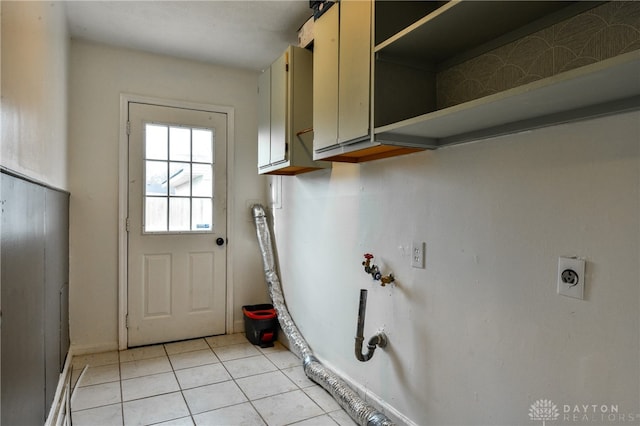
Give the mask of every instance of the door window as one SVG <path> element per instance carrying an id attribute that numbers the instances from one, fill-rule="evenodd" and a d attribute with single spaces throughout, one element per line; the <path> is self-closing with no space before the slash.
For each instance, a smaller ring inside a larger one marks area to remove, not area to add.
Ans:
<path id="1" fill-rule="evenodd" d="M 144 173 L 145 177 L 143 227 L 143 233 L 196 232 L 213 232 L 213 227 L 214 146 L 215 140 L 215 129 L 196 128 L 155 123 L 144 123 Z"/>

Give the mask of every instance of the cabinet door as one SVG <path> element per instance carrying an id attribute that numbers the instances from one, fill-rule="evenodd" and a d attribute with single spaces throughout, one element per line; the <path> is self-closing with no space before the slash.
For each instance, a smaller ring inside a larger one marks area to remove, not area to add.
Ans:
<path id="1" fill-rule="evenodd" d="M 270 106 L 271 112 L 271 135 L 270 158 L 270 163 L 273 164 L 285 161 L 287 154 L 287 127 L 288 123 L 287 110 L 288 88 L 289 53 L 290 48 L 271 65 L 271 102 Z"/>
<path id="2" fill-rule="evenodd" d="M 44 322 L 45 226 L 44 219 L 45 205 L 44 188 L 11 176 L 0 174 L 2 199 L 1 244 L 1 299 L 2 319 L 1 338 L 2 346 L 1 369 L 1 425 L 32 425 L 43 424 L 45 420 L 45 355 Z"/>
<path id="3" fill-rule="evenodd" d="M 337 144 L 338 124 L 338 93 L 339 17 L 339 8 L 342 4 L 338 3 L 325 12 L 314 24 L 313 93 L 313 116 L 314 138 L 314 150 L 318 151 Z"/>
<path id="4" fill-rule="evenodd" d="M 338 142 L 341 143 L 366 137 L 369 133 L 370 109 L 370 69 L 371 47 L 371 19 L 372 7 L 371 2 L 358 0 L 342 0 L 340 4 L 340 21 L 339 25 L 340 37 L 339 61 L 338 126 Z"/>
<path id="5" fill-rule="evenodd" d="M 258 168 L 265 166 L 270 165 L 271 125 L 271 69 L 267 68 L 259 77 L 258 82 L 258 90 L 259 92 L 258 103 Z"/>

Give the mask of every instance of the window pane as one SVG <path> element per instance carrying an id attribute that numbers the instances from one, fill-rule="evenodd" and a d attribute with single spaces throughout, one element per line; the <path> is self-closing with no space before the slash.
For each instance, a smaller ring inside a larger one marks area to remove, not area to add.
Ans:
<path id="1" fill-rule="evenodd" d="M 167 160 L 168 152 L 168 128 L 167 126 L 151 124 L 145 124 L 145 153 L 146 159 Z"/>
<path id="2" fill-rule="evenodd" d="M 146 188 L 145 193 L 147 195 L 167 195 L 167 163 L 163 161 L 146 161 L 145 164 Z"/>
<path id="3" fill-rule="evenodd" d="M 196 162 L 211 163 L 213 162 L 213 135 L 211 130 L 205 129 L 193 129 L 192 134 L 193 142 L 192 140 L 193 157 L 192 161 Z"/>
<path id="4" fill-rule="evenodd" d="M 169 198 L 170 213 L 169 230 L 172 231 L 186 231 L 190 229 L 190 198 Z"/>
<path id="5" fill-rule="evenodd" d="M 144 232 L 152 232 L 167 231 L 167 198 L 161 197 L 146 197 L 145 202 L 145 221 Z"/>
<path id="6" fill-rule="evenodd" d="M 188 163 L 170 163 L 169 168 L 169 195 L 190 196 L 190 174 L 191 165 Z"/>
<path id="7" fill-rule="evenodd" d="M 213 182 L 212 179 L 212 166 L 205 164 L 193 164 L 192 167 L 193 172 L 192 181 L 192 195 L 195 196 L 211 197 L 212 195 Z"/>
<path id="8" fill-rule="evenodd" d="M 212 201 L 209 197 L 204 199 L 193 199 L 192 216 L 192 230 L 212 230 Z"/>
<path id="9" fill-rule="evenodd" d="M 197 128 L 166 124 L 145 123 L 145 146 L 144 150 L 145 184 L 145 214 L 144 232 L 171 232 L 212 231 L 213 221 L 213 198 L 215 129 Z"/>
<path id="10" fill-rule="evenodd" d="M 191 131 L 189 128 L 175 127 L 170 127 L 170 160 L 175 161 L 191 161 Z"/>

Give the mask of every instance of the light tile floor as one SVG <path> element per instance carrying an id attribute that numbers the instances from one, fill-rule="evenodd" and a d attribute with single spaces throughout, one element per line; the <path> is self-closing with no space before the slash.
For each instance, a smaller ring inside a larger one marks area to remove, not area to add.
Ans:
<path id="1" fill-rule="evenodd" d="M 350 425 L 356 425 L 327 392 L 305 376 L 300 360 L 279 343 L 272 348 L 260 348 L 249 343 L 243 334 L 233 334 L 111 352 L 73 357 L 72 381 L 75 385 L 71 401 L 72 419 L 74 426 L 151 425 L 270 425 Z M 87 370 L 80 376 L 85 365 Z"/>

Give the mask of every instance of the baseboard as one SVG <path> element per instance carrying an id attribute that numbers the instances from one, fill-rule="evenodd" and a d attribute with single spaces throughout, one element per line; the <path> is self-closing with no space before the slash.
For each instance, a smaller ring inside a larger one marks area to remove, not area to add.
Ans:
<path id="1" fill-rule="evenodd" d="M 233 324 L 233 330 L 230 331 L 230 334 L 236 333 L 240 333 L 245 331 L 244 323 L 244 319 L 240 319 L 242 320 L 235 320 Z"/>
<path id="2" fill-rule="evenodd" d="M 71 349 L 73 349 L 73 354 L 76 356 L 82 355 L 99 353 L 113 351 L 118 350 L 118 342 L 102 342 L 104 343 L 80 345 L 71 343 Z"/>
<path id="3" fill-rule="evenodd" d="M 316 356 L 321 363 L 335 373 L 355 391 L 361 398 L 375 407 L 388 417 L 394 422 L 399 425 L 418 426 L 417 424 L 393 407 L 380 397 L 354 380 L 343 372 L 321 358 Z"/>
<path id="4" fill-rule="evenodd" d="M 52 426 L 71 425 L 70 398 L 70 384 L 72 359 L 74 355 L 73 349 L 69 348 L 63 370 L 59 377 L 58 383 L 52 404 L 45 423 L 45 426 Z"/>

